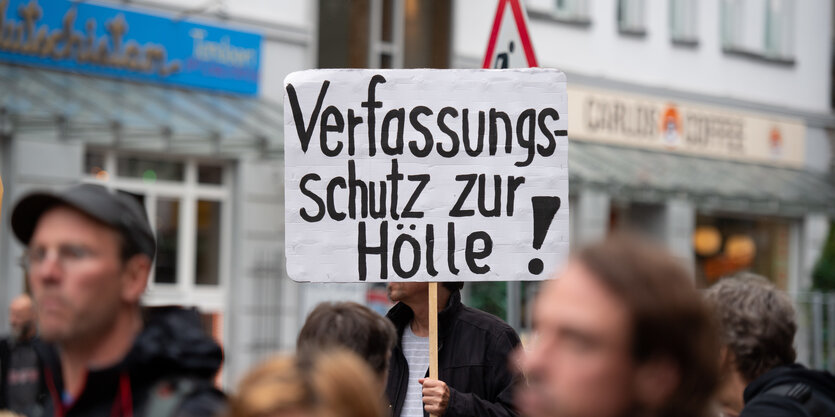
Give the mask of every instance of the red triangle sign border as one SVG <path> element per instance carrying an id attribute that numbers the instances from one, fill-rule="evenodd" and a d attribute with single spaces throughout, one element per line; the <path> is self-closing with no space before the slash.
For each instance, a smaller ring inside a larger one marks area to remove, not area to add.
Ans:
<path id="1" fill-rule="evenodd" d="M 510 5 L 521 40 L 526 59 L 528 63 L 529 67 L 538 67 L 538 65 L 534 52 L 527 26 L 525 15 L 520 4 L 520 0 L 499 0 L 499 2 L 490 37 L 486 53 L 481 67 L 487 69 L 491 68 L 491 62 L 492 56 L 495 51 L 497 40 L 501 26 L 502 19 L 507 5 Z"/>

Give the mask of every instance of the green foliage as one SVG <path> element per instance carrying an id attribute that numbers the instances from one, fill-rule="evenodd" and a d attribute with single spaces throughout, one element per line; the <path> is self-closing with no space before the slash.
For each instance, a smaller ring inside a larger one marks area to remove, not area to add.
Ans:
<path id="1" fill-rule="evenodd" d="M 507 286 L 505 282 L 475 282 L 465 284 L 470 286 L 470 293 L 469 306 L 485 311 L 501 318 L 506 317 L 506 306 Z"/>
<path id="2" fill-rule="evenodd" d="M 835 291 L 835 221 L 830 226 L 828 237 L 825 244 L 820 257 L 813 272 L 813 285 L 814 289 L 822 291 Z"/>

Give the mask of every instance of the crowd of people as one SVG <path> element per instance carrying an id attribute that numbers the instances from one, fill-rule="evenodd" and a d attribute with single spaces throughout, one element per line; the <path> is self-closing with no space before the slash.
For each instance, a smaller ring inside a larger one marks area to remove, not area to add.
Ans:
<path id="1" fill-rule="evenodd" d="M 387 288 L 394 305 L 385 317 L 352 302 L 323 303 L 311 312 L 299 334 L 295 353 L 273 357 L 253 367 L 228 394 L 218 390 L 214 378 L 224 360 L 220 346 L 203 331 L 196 310 L 176 307 L 147 308 L 140 303 L 153 264 L 156 242 L 143 208 L 135 198 L 90 183 L 59 191 L 26 195 L 12 210 L 12 231 L 26 248 L 22 261 L 32 293 L 16 298 L 10 307 L 12 334 L 0 343 L 0 411 L 0 415 L 73 416 L 379 417 L 446 416 L 610 417 L 835 416 L 835 376 L 797 364 L 793 342 L 797 326 L 791 301 L 764 278 L 749 273 L 726 278 L 704 291 L 697 290 L 688 271 L 666 251 L 634 237 L 616 236 L 577 251 L 559 275 L 544 283 L 533 307 L 533 335 L 524 347 L 513 328 L 496 317 L 461 303 L 461 283 L 444 283 L 438 287 L 438 378 L 429 378 L 429 302 L 427 282 L 391 282 Z"/>

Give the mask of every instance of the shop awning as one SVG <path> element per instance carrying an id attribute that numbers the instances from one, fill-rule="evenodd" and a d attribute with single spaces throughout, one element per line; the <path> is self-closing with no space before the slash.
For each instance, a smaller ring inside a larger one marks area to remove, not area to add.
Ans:
<path id="1" fill-rule="evenodd" d="M 229 156 L 245 152 L 280 153 L 283 147 L 283 105 L 263 99 L 208 93 L 9 65 L 0 65 L 0 132 L 36 138 L 75 140 L 124 149 Z M 794 216 L 810 212 L 826 213 L 835 217 L 835 186 L 826 176 L 803 170 L 705 158 L 572 140 L 569 153 L 571 184 L 574 191 L 587 187 L 602 189 L 614 197 L 644 202 L 660 202 L 672 198 L 688 198 L 700 209 L 737 211 Z"/>
<path id="2" fill-rule="evenodd" d="M 602 189 L 614 197 L 643 202 L 660 202 L 672 198 L 685 198 L 693 202 L 698 209 L 795 216 L 811 213 L 824 213 L 835 217 L 835 186 L 826 175 L 798 169 L 792 169 L 727 160 L 710 159 L 670 153 L 579 141 L 572 141 L 569 147 L 569 168 L 572 191 L 578 191 L 585 186 Z"/>
<path id="3" fill-rule="evenodd" d="M 181 89 L 8 65 L 0 65 L 0 132 L 26 136 L 59 138 L 128 149 L 219 155 L 230 155 L 254 151 L 267 153 L 280 152 L 282 148 L 283 126 L 283 105 L 260 98 L 252 98 Z"/>

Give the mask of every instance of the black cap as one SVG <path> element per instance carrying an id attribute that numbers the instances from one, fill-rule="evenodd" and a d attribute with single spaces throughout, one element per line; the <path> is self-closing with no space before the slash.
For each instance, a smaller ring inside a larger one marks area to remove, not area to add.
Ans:
<path id="1" fill-rule="evenodd" d="M 127 244 L 153 260 L 156 246 L 156 242 L 144 208 L 135 197 L 127 193 L 109 190 L 103 186 L 95 184 L 80 184 L 58 192 L 43 191 L 30 194 L 21 199 L 13 209 L 11 218 L 12 228 L 16 236 L 23 244 L 28 245 L 41 216 L 50 209 L 59 205 L 67 205 L 119 231 Z"/>

